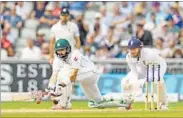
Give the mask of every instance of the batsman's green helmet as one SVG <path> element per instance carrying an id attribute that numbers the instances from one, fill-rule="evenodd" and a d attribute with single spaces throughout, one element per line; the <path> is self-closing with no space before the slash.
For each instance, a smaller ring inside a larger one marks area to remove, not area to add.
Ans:
<path id="1" fill-rule="evenodd" d="M 54 48 L 55 48 L 55 52 L 57 56 L 58 57 L 65 60 L 65 58 L 66 60 L 68 56 L 71 52 L 71 46 L 68 41 L 69 40 L 64 39 L 60 39 L 56 41 Z M 63 50 L 61 49 L 66 49 L 66 55 L 61 55 L 56 52 L 59 50 Z"/>
<path id="2" fill-rule="evenodd" d="M 61 39 L 57 40 L 54 47 L 55 49 L 55 51 L 63 49 L 65 49 L 70 46 L 69 42 L 65 39 Z"/>

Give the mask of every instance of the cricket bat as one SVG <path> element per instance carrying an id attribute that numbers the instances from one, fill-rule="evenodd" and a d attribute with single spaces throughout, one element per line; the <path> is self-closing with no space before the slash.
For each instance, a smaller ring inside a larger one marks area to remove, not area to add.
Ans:
<path id="1" fill-rule="evenodd" d="M 36 99 L 36 103 L 42 100 L 41 99 L 41 98 L 49 93 L 45 92 L 39 91 L 34 91 L 32 92 L 17 92 L 19 93 L 15 92 L 5 92 L 0 94 L 2 95 L 6 98 L 7 98 L 8 101 L 26 101 Z"/>

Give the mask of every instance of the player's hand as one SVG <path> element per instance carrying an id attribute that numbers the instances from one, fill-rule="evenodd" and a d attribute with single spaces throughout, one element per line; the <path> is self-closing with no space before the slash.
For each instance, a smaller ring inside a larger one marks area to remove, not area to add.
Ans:
<path id="1" fill-rule="evenodd" d="M 58 90 L 57 92 L 55 91 L 56 87 L 52 88 L 50 87 L 49 87 L 44 90 L 48 93 L 48 97 L 49 96 L 57 97 L 62 95 L 62 93 L 58 93 Z"/>
<path id="2" fill-rule="evenodd" d="M 49 87 L 44 90 L 49 93 L 48 94 L 50 97 L 51 95 L 55 94 L 55 89 L 57 88 L 53 87 Z"/>
<path id="3" fill-rule="evenodd" d="M 71 82 L 75 81 L 77 76 L 77 74 L 79 70 L 80 69 L 75 69 L 71 76 L 70 77 Z"/>
<path id="4" fill-rule="evenodd" d="M 49 61 L 50 64 L 54 64 L 53 63 L 54 58 L 50 58 Z"/>

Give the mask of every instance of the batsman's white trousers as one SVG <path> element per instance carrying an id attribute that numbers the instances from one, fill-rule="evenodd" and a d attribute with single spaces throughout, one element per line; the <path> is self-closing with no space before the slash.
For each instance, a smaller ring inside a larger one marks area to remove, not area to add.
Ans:
<path id="1" fill-rule="evenodd" d="M 99 89 L 97 83 L 98 85 L 98 81 L 100 77 L 100 74 L 96 73 L 91 71 L 92 72 L 82 73 L 77 76 L 76 82 L 79 82 L 84 93 L 89 100 L 92 100 L 96 102 L 100 102 L 102 99 L 102 97 Z"/>
<path id="2" fill-rule="evenodd" d="M 78 74 L 75 81 L 76 82 L 80 84 L 83 91 L 86 96 L 89 100 L 92 100 L 98 102 L 102 100 L 101 94 L 100 92 L 97 84 L 100 77 L 100 73 L 95 72 L 91 71 L 86 71 L 88 72 L 82 72 L 78 73 Z M 62 69 L 61 69 L 59 73 L 58 80 L 57 79 L 58 84 L 63 80 L 64 80 L 65 77 L 69 77 L 71 72 L 73 71 L 73 69 L 69 69 L 66 68 Z M 71 89 L 68 89 L 68 90 L 67 94 L 68 93 L 72 91 L 69 91 Z"/>

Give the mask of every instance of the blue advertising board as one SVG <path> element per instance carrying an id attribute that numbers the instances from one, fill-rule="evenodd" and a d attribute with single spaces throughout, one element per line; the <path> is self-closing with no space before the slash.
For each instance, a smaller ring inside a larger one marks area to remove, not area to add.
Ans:
<path id="1" fill-rule="evenodd" d="M 121 89 L 121 79 L 123 79 L 124 78 L 126 74 L 105 74 L 101 75 L 98 85 L 102 94 L 106 94 L 110 92 L 122 92 Z M 165 75 L 164 79 L 167 87 L 167 92 L 170 93 L 176 93 L 183 94 L 183 74 L 165 74 Z M 76 88 L 76 93 L 78 96 L 82 96 L 84 95 L 81 88 L 79 87 Z"/>

